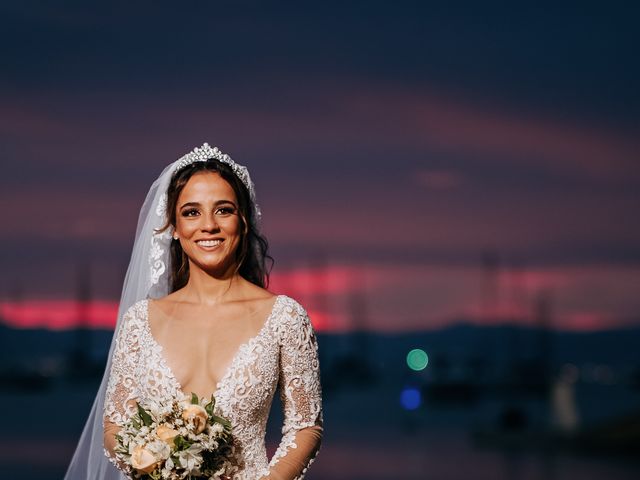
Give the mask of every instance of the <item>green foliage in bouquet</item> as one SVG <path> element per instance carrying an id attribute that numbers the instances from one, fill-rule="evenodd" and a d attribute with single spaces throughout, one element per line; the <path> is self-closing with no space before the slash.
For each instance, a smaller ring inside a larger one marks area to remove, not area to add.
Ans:
<path id="1" fill-rule="evenodd" d="M 137 411 L 116 436 L 117 444 L 115 452 L 119 460 L 125 464 L 133 478 L 144 480 L 178 480 L 188 478 L 213 478 L 224 470 L 228 464 L 231 453 L 232 433 L 231 424 L 227 419 L 214 414 L 215 402 L 214 395 L 206 404 L 204 398 L 200 400 L 196 394 L 192 393 L 189 405 L 174 400 L 170 406 L 158 403 L 146 405 L 137 404 Z"/>

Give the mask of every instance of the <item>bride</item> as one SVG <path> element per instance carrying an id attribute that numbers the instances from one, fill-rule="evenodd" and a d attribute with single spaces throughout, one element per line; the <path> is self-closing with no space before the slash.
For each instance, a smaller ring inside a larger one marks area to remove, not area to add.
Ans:
<path id="1" fill-rule="evenodd" d="M 258 230 L 260 212 L 248 170 L 206 143 L 165 168 L 153 184 L 141 209 L 131 260 L 124 283 L 115 333 L 102 383 L 64 480 L 132 478 L 131 468 L 117 462 L 114 453 L 117 431 L 136 412 L 136 402 L 180 398 L 192 392 L 203 398 L 216 397 L 215 413 L 231 421 L 233 440 L 232 470 L 227 478 L 238 480 L 301 480 L 319 450 L 323 430 L 321 394 L 316 337 L 305 309 L 292 298 L 267 291 L 267 242 Z M 271 460 L 267 458 L 264 439 L 268 414 L 278 386 L 284 414 L 281 442 Z"/>

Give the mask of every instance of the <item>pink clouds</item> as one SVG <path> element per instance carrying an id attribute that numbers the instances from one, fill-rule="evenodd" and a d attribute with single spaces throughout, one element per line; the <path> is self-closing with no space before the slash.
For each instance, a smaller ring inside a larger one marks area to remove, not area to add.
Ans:
<path id="1" fill-rule="evenodd" d="M 322 301 L 318 301 L 317 292 L 300 289 L 303 298 L 308 298 L 312 305 L 325 305 L 329 309 L 330 329 L 349 330 L 354 327 L 354 313 L 348 308 L 354 297 L 362 299 L 368 328 L 378 331 L 421 330 L 441 327 L 457 320 L 471 321 L 479 324 L 513 322 L 520 324 L 535 324 L 536 303 L 541 295 L 546 295 L 550 303 L 552 327 L 563 329 L 603 329 L 637 322 L 640 305 L 631 286 L 640 273 L 637 267 L 596 267 L 536 268 L 514 274 L 506 270 L 489 276 L 479 268 L 419 265 L 410 266 L 376 265 L 351 266 L 339 266 L 314 273 L 328 284 Z M 598 291 L 598 296 L 588 295 L 592 291 Z M 343 286 L 343 290 L 336 289 L 337 285 Z M 310 277 L 314 272 L 304 272 Z"/>
<path id="2" fill-rule="evenodd" d="M 575 330 L 592 330 L 623 326 L 637 323 L 640 304 L 633 281 L 640 275 L 638 268 L 624 267 L 596 267 L 532 269 L 515 273 L 507 271 L 490 274 L 478 268 L 425 265 L 329 265 L 323 268 L 300 268 L 273 273 L 271 291 L 287 294 L 299 300 L 307 309 L 314 325 L 319 331 L 342 332 L 361 328 L 383 332 L 396 332 L 439 328 L 461 320 L 481 324 L 513 323 L 527 325 L 536 325 L 536 305 L 542 295 L 549 300 L 552 328 Z M 28 328 L 38 327 L 69 328 L 77 323 L 80 308 L 75 301 L 55 300 L 30 300 L 18 303 L 4 301 L 0 311 L 7 324 Z M 86 305 L 87 324 L 94 327 L 111 328 L 115 322 L 117 307 L 116 302 L 96 301 Z"/>
<path id="3" fill-rule="evenodd" d="M 105 301 L 93 301 L 85 305 L 81 305 L 77 302 L 72 300 L 30 300 L 23 302 L 1 302 L 0 307 L 0 313 L 5 323 L 11 326 L 23 328 L 35 328 L 66 329 L 81 325 L 88 327 L 110 329 L 114 328 L 118 309 L 117 303 Z M 78 320 L 82 318 L 82 323 Z"/>
<path id="4" fill-rule="evenodd" d="M 89 328 L 114 329 L 116 323 L 118 308 L 118 302 L 102 301 L 91 301 L 84 304 L 71 300 L 30 300 L 22 302 L 15 302 L 7 301 L 0 303 L 0 315 L 6 325 L 17 328 L 45 328 L 55 330 L 68 329 L 81 326 Z M 309 309 L 308 311 L 314 326 L 319 332 L 329 329 L 329 320 L 325 312 Z"/>
<path id="5" fill-rule="evenodd" d="M 124 166 L 133 156 L 148 155 L 142 161 L 151 166 L 156 158 L 164 158 L 167 163 L 183 152 L 175 145 L 184 145 L 185 140 L 219 142 L 233 153 L 240 149 L 251 158 L 262 159 L 266 150 L 286 155 L 300 155 L 306 149 L 349 145 L 349 152 L 371 147 L 372 143 L 387 151 L 410 148 L 432 152 L 446 151 L 476 156 L 493 157 L 495 161 L 521 162 L 550 170 L 585 174 L 598 179 L 622 179 L 636 171 L 635 154 L 640 146 L 636 137 L 622 135 L 610 129 L 564 119 L 544 117 L 521 110 L 486 106 L 486 102 L 465 100 L 454 94 L 424 87 L 412 90 L 388 85 L 370 83 L 365 86 L 344 79 L 340 85 L 325 81 L 305 85 L 305 89 L 313 90 L 314 105 L 303 104 L 284 109 L 273 109 L 259 103 L 230 105 L 222 101 L 201 102 L 212 92 L 192 92 L 200 101 L 188 97 L 153 99 L 141 95 L 82 92 L 58 92 L 57 101 L 42 102 L 35 95 L 33 104 L 6 100 L 13 112 L 0 125 L 0 129 L 17 139 L 26 132 L 51 151 L 57 146 L 69 150 L 71 143 L 82 150 L 112 153 L 110 161 Z M 90 114 L 91 105 L 104 104 L 100 118 Z M 288 96 L 303 95 L 294 88 L 287 92 Z M 158 131 L 175 133 L 158 139 Z M 131 143 L 130 130 L 136 131 L 136 141 Z M 113 119 L 117 116 L 121 129 L 114 128 Z M 58 161 L 69 162 L 63 156 L 56 155 Z M 186 119 L 176 126 L 175 119 Z"/>
<path id="6" fill-rule="evenodd" d="M 640 233 L 631 220 L 638 205 L 634 192 L 610 189 L 615 182 L 638 179 L 635 156 L 639 141 L 604 128 L 556 118 L 543 118 L 528 112 L 487 107 L 426 88 L 420 91 L 370 84 L 365 87 L 345 82 L 338 86 L 330 82 L 304 85 L 313 92 L 314 105 L 294 100 L 286 109 L 248 101 L 234 106 L 195 90 L 189 98 L 79 92 L 9 103 L 9 114 L 0 123 L 0 130 L 15 142 L 7 151 L 21 151 L 35 167 L 66 168 L 77 176 L 47 181 L 45 172 L 38 182 L 19 185 L 6 183 L 1 190 L 4 238 L 17 245 L 25 239 L 85 240 L 90 251 L 93 239 L 120 246 L 131 242 L 139 209 L 149 184 L 130 183 L 126 191 L 119 182 L 131 171 L 148 172 L 148 182 L 170 161 L 204 140 L 219 143 L 248 164 L 270 161 L 256 178 L 266 234 L 273 246 L 326 249 L 328 254 L 348 258 L 348 251 L 372 252 L 362 266 L 332 265 L 324 272 L 302 268 L 274 274 L 274 288 L 308 297 L 319 328 L 338 331 L 356 328 L 353 295 L 365 298 L 368 327 L 374 330 L 423 329 L 446 324 L 456 317 L 470 317 L 480 322 L 482 312 L 490 312 L 493 319 L 514 317 L 526 319 L 535 292 L 552 289 L 557 323 L 568 328 L 589 328 L 633 318 L 640 306 L 629 285 L 637 285 L 638 272 L 635 267 L 540 268 L 523 273 L 520 279 L 502 273 L 497 289 L 508 296 L 511 288 L 526 293 L 524 304 L 499 298 L 500 305 L 482 306 L 482 275 L 473 267 L 414 265 L 380 265 L 378 251 L 393 259 L 408 251 L 466 259 L 487 248 L 518 258 L 549 256 L 558 260 L 582 248 L 610 249 L 638 244 Z M 464 161 L 476 168 L 489 161 L 492 168 L 517 168 L 521 166 L 606 186 L 610 190 L 572 189 L 563 185 L 528 190 L 508 185 L 484 185 L 464 171 Z M 30 258 L 24 252 L 10 259 L 30 286 L 38 282 L 61 283 L 59 267 L 23 264 Z M 305 153 L 313 153 L 315 160 L 327 151 L 335 165 L 346 164 L 345 174 L 314 165 L 308 172 Z M 434 168 L 428 160 L 449 154 L 466 159 L 459 164 Z M 377 161 L 388 156 L 393 176 L 383 168 L 367 170 L 366 156 Z M 53 326 L 69 321 L 55 316 L 50 321 Z M 395 158 L 396 152 L 410 152 L 411 158 Z M 308 98 L 294 88 L 293 98 Z M 93 114 L 95 105 L 101 105 L 101 115 Z M 27 315 L 26 324 L 37 321 Z"/>
<path id="7" fill-rule="evenodd" d="M 428 149 L 433 148 L 471 155 L 491 156 L 498 160 L 506 158 L 515 163 L 524 162 L 551 170 L 572 171 L 580 175 L 584 173 L 598 179 L 623 179 L 630 174 L 636 174 L 636 153 L 640 147 L 637 137 L 623 136 L 614 131 L 576 122 L 564 121 L 506 109 L 481 107 L 477 104 L 434 92 L 382 91 L 370 89 L 350 96 L 347 104 L 352 110 L 352 115 L 370 119 L 393 118 L 393 122 L 376 122 L 374 127 L 382 142 L 394 141 Z"/>
<path id="8" fill-rule="evenodd" d="M 315 85 L 314 101 L 323 104 L 322 115 L 296 109 L 272 110 L 260 105 L 192 104 L 185 100 L 167 99 L 156 103 L 145 97 L 119 97 L 132 111 L 118 119 L 119 130 L 111 123 L 118 110 L 118 98 L 96 93 L 63 94 L 54 101 L 12 107 L 20 126 L 6 121 L 0 127 L 14 138 L 21 132 L 29 132 L 20 145 L 46 165 L 52 162 L 78 166 L 78 176 L 105 177 L 105 188 L 95 189 L 63 185 L 6 187 L 0 195 L 3 205 L 23 201 L 21 211 L 3 208 L 8 233 L 17 235 L 41 232 L 47 236 L 89 238 L 104 235 L 122 243 L 129 237 L 148 184 L 134 194 L 118 192 L 117 174 L 109 179 L 105 173 L 110 167 L 126 174 L 127 168 L 152 169 L 149 180 L 183 151 L 174 146 L 189 138 L 208 139 L 212 131 L 235 155 L 234 144 L 241 147 L 241 153 L 257 162 L 276 155 L 298 157 L 306 151 L 327 148 L 334 153 L 347 144 L 349 151 L 371 151 L 373 138 L 381 155 L 393 154 L 396 149 L 422 151 L 426 159 L 443 151 L 467 155 L 469 162 L 483 162 L 482 155 L 511 168 L 522 162 L 536 168 L 581 176 L 586 174 L 603 181 L 634 178 L 637 141 L 606 130 L 513 112 L 490 110 L 438 92 L 394 90 L 375 84 L 364 89 L 346 82 L 339 86 Z M 432 168 L 418 164 L 405 166 L 404 178 L 391 180 L 380 174 L 341 178 L 331 171 L 305 176 L 303 167 L 296 178 L 278 175 L 285 167 L 275 162 L 270 184 L 258 177 L 258 192 L 265 211 L 265 224 L 271 239 L 299 243 L 381 247 L 390 246 L 432 249 L 474 249 L 486 246 L 502 249 L 533 250 L 544 244 L 567 245 L 585 239 L 596 244 L 615 239 L 640 240 L 637 230 L 617 217 L 627 215 L 638 205 L 625 191 L 607 193 L 605 198 L 596 193 L 559 188 L 541 191 L 483 185 L 457 168 Z M 92 104 L 109 101 L 101 117 L 87 115 Z M 84 152 L 96 152 L 98 159 L 88 160 Z M 176 131 L 175 119 L 187 119 Z M 131 141 L 130 131 L 136 131 L 136 142 Z M 157 131 L 176 133 L 158 137 Z M 343 162 L 351 162 L 345 150 Z"/>
<path id="9" fill-rule="evenodd" d="M 2 210 L 5 236 L 14 239 L 39 237 L 53 239 L 97 239 L 122 241 L 134 232 L 137 217 L 136 204 L 142 202 L 143 194 L 138 198 L 113 190 L 95 190 L 83 187 L 68 189 L 52 185 L 45 187 L 28 186 L 19 188 L 4 188 L 0 194 L 0 201 L 4 206 Z"/>
<path id="10" fill-rule="evenodd" d="M 428 188 L 436 190 L 446 190 L 456 188 L 462 185 L 465 180 L 461 174 L 452 170 L 446 170 L 442 169 L 438 170 L 428 170 L 420 170 L 416 172 L 416 176 L 418 183 Z"/>
<path id="11" fill-rule="evenodd" d="M 623 240 L 626 244 L 640 241 L 640 232 L 633 223 L 624 220 L 632 215 L 634 203 L 633 194 L 624 191 L 608 193 L 605 198 L 593 191 L 567 192 L 561 189 L 549 189 L 545 191 L 531 191 L 524 189 L 488 189 L 466 180 L 457 187 L 433 190 L 397 181 L 375 183 L 328 180 L 319 187 L 308 185 L 305 190 L 282 190 L 275 199 L 265 198 L 263 205 L 266 232 L 274 241 L 290 242 L 295 239 L 298 244 L 362 247 L 375 247 L 391 251 L 408 248 L 447 252 L 455 250 L 469 255 L 486 247 L 527 257 L 530 252 L 544 251 L 561 254 L 570 245 L 609 245 Z"/>

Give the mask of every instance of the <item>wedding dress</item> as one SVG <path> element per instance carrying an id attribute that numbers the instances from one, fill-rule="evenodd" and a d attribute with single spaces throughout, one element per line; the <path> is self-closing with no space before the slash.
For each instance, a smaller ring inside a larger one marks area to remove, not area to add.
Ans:
<path id="1" fill-rule="evenodd" d="M 234 451 L 232 462 L 237 470 L 232 475 L 233 480 L 256 480 L 271 473 L 273 478 L 292 478 L 301 479 L 318 452 L 307 446 L 316 444 L 322 431 L 322 409 L 316 336 L 305 310 L 296 300 L 284 295 L 278 295 L 270 314 L 257 334 L 239 347 L 216 387 L 215 413 L 230 420 L 233 429 Z M 135 302 L 124 314 L 122 327 L 116 336 L 114 353 L 105 397 L 104 418 L 120 426 L 135 413 L 135 401 L 181 398 L 185 393 L 163 356 L 163 347 L 153 338 L 149 324 L 149 298 Z M 273 397 L 279 385 L 284 414 L 283 437 L 273 457 L 268 461 L 265 445 L 265 429 Z M 115 460 L 105 448 L 104 453 L 115 466 Z"/>

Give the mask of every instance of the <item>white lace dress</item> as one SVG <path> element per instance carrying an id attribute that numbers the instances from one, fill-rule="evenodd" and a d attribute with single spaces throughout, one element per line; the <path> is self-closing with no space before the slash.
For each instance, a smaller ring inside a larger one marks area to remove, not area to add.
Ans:
<path id="1" fill-rule="evenodd" d="M 258 334 L 240 346 L 217 385 L 215 413 L 229 419 L 232 424 L 235 451 L 233 462 L 238 468 L 233 480 L 256 480 L 268 474 L 270 468 L 296 454 L 296 434 L 303 428 L 316 426 L 322 428 L 322 409 L 316 336 L 306 311 L 297 301 L 285 295 L 278 295 L 271 312 Z M 148 298 L 131 305 L 124 315 L 122 325 L 117 334 L 105 401 L 104 418 L 120 426 L 133 415 L 136 400 L 180 398 L 185 394 L 163 357 L 162 348 L 152 336 L 148 320 Z M 279 384 L 284 414 L 283 436 L 274 456 L 268 461 L 265 446 L 265 429 L 273 397 Z M 302 479 L 318 450 L 304 458 L 295 460 L 301 463 L 301 473 L 295 478 Z M 115 460 L 105 448 L 105 453 L 115 466 Z"/>

